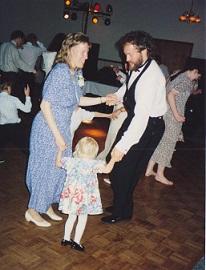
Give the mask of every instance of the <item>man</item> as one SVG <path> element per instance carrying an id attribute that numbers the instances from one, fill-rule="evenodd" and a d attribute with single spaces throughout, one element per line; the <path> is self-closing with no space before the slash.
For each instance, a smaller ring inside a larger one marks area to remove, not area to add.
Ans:
<path id="1" fill-rule="evenodd" d="M 166 100 L 165 79 L 157 63 L 153 60 L 151 60 L 150 55 L 152 47 L 152 38 L 148 33 L 141 31 L 134 31 L 127 34 L 120 39 L 118 43 L 125 56 L 126 61 L 129 66 L 130 74 L 125 83 L 115 94 L 123 103 L 128 115 L 118 133 L 111 152 L 111 156 L 116 162 L 110 176 L 113 193 L 113 207 L 108 209 L 113 215 L 102 217 L 102 222 L 110 224 L 124 220 L 131 219 L 133 212 L 133 191 L 154 150 L 158 144 L 164 132 L 164 123 L 163 116 L 167 109 Z"/>
<path id="2" fill-rule="evenodd" d="M 28 64 L 22 60 L 19 53 L 18 48 L 21 48 L 24 42 L 24 38 L 25 38 L 24 34 L 22 31 L 16 30 L 11 33 L 11 37 L 9 42 L 5 42 L 1 44 L 0 49 L 0 70 L 2 74 L 1 78 L 2 82 L 12 82 L 13 84 L 13 88 L 14 90 L 13 95 L 18 97 L 22 100 L 24 100 L 24 94 L 23 90 L 26 83 L 24 77 L 23 78 L 19 72 L 21 70 L 25 72 L 33 73 L 37 73 L 36 72 L 33 67 Z"/>
<path id="3" fill-rule="evenodd" d="M 19 53 L 23 61 L 28 64 L 35 69 L 35 65 L 39 56 L 41 56 L 43 52 L 44 52 L 47 50 L 41 42 L 39 41 L 38 40 L 37 36 L 33 33 L 29 33 L 26 37 L 26 43 L 19 49 Z"/>

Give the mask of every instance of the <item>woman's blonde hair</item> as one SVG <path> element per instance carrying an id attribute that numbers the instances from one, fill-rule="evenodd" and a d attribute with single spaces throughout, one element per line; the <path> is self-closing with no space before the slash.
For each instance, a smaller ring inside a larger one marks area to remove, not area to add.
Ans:
<path id="1" fill-rule="evenodd" d="M 75 150 L 73 156 L 79 158 L 88 158 L 92 159 L 96 157 L 98 153 L 99 149 L 98 142 L 97 144 L 96 140 L 91 137 L 83 137 L 83 138 L 79 140 L 75 148 Z"/>
<path id="2" fill-rule="evenodd" d="M 76 32 L 78 33 L 71 33 L 65 36 L 67 37 L 63 40 L 62 45 L 60 49 L 57 53 L 55 60 L 55 63 L 66 63 L 70 65 L 68 58 L 68 49 L 71 49 L 72 47 L 77 45 L 81 43 L 87 43 L 90 47 L 91 45 L 89 41 L 89 38 L 84 34 L 80 32 Z"/>

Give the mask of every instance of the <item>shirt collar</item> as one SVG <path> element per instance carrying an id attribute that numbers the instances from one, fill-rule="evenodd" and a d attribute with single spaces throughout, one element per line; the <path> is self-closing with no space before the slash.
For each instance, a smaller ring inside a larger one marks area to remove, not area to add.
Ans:
<path id="1" fill-rule="evenodd" d="M 16 46 L 16 44 L 15 40 L 11 40 L 11 43 Z"/>
<path id="2" fill-rule="evenodd" d="M 9 95 L 6 91 L 2 91 L 1 93 L 0 91 L 0 95 L 4 95 L 5 96 Z"/>

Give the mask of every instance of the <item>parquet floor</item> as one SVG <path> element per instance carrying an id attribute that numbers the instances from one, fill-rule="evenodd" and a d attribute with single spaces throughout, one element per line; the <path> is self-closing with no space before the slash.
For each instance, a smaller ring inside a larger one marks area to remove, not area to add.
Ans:
<path id="1" fill-rule="evenodd" d="M 100 220 L 101 216 L 90 216 L 83 240 L 87 250 L 83 254 L 67 247 L 61 247 L 60 243 L 63 233 L 66 215 L 62 215 L 64 222 L 52 222 L 52 228 L 40 228 L 25 221 L 24 213 L 27 206 L 28 194 L 24 181 L 25 171 L 27 161 L 25 155 L 20 150 L 9 147 L 6 153 L 6 163 L 0 165 L 0 207 L 1 211 L 0 222 L 0 270 L 7 270 L 128 270 L 191 270 L 195 264 L 204 254 L 204 148 L 188 143 L 178 145 L 173 161 L 173 168 L 166 173 L 175 181 L 174 187 L 168 187 L 154 181 L 152 177 L 146 178 L 142 177 L 135 191 L 135 211 L 133 219 L 129 222 L 124 222 L 112 225 L 101 224 Z M 82 125 L 75 138 L 84 135 L 91 135 L 97 139 L 102 150 L 106 132 L 104 120 L 100 120 L 92 125 Z M 100 176 L 100 190 L 104 207 L 110 205 L 112 200 L 112 193 L 109 185 L 105 184 Z"/>

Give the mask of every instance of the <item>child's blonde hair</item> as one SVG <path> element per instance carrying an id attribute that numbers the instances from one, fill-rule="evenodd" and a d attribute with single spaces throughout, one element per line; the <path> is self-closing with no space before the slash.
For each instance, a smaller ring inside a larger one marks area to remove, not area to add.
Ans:
<path id="1" fill-rule="evenodd" d="M 91 137 L 83 137 L 83 138 L 79 140 L 75 148 L 75 150 L 73 154 L 74 157 L 83 158 L 88 158 L 92 159 L 96 157 L 99 150 L 99 148 L 98 144 L 95 139 L 94 139 Z"/>

